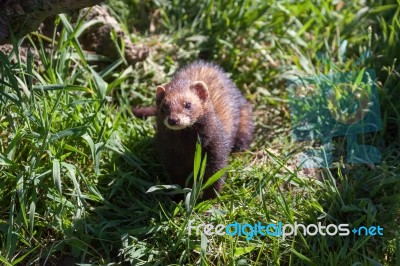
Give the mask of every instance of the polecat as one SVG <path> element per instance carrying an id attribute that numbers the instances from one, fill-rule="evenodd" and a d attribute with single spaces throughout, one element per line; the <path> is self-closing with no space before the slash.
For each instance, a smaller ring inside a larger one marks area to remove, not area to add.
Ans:
<path id="1" fill-rule="evenodd" d="M 158 86 L 156 91 L 157 119 L 156 144 L 162 164 L 174 182 L 184 185 L 187 178 L 193 170 L 193 163 L 197 136 L 200 137 L 203 152 L 207 152 L 207 163 L 204 177 L 205 181 L 218 171 L 226 166 L 231 150 L 240 150 L 248 148 L 252 138 L 253 126 L 251 108 L 249 104 L 224 71 L 217 65 L 201 61 L 197 61 L 181 69 L 175 74 L 170 82 L 164 86 Z M 215 191 L 220 193 L 224 183 L 224 177 L 203 193 L 203 199 L 216 197 Z"/>

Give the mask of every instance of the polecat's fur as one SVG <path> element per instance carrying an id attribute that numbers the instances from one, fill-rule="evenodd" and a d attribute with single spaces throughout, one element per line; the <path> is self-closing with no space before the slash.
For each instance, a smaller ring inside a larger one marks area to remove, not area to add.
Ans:
<path id="1" fill-rule="evenodd" d="M 174 182 L 184 186 L 187 177 L 192 171 L 197 136 L 200 137 L 203 152 L 207 152 L 207 163 L 205 173 L 205 180 L 226 166 L 229 155 L 232 150 L 240 150 L 248 148 L 252 137 L 253 127 L 251 109 L 249 104 L 224 71 L 216 65 L 202 61 L 197 61 L 178 71 L 167 85 L 157 87 L 156 95 L 157 113 L 157 124 L 156 143 L 162 164 Z M 221 192 L 225 177 L 214 183 L 213 187 L 205 191 L 203 198 L 215 198 L 215 191 Z"/>

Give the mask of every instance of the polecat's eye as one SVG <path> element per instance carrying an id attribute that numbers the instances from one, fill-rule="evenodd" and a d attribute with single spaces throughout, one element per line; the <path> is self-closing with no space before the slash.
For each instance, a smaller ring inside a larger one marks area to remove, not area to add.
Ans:
<path id="1" fill-rule="evenodd" d="M 169 111 L 170 107 L 168 104 L 163 104 L 161 108 L 161 110 L 165 113 Z"/>
<path id="2" fill-rule="evenodd" d="M 191 109 L 192 106 L 190 102 L 186 102 L 184 105 L 185 108 L 187 109 Z"/>

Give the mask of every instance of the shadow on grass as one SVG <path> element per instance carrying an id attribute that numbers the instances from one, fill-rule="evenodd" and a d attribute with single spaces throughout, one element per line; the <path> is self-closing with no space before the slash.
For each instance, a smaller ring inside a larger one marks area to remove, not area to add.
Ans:
<path id="1" fill-rule="evenodd" d="M 140 140 L 131 139 L 126 145 L 127 149 L 122 153 L 110 152 L 110 161 L 102 167 L 106 170 L 107 174 L 99 176 L 97 186 L 104 199 L 104 201 L 91 208 L 88 216 L 76 223 L 73 235 L 76 239 L 75 243 L 71 243 L 72 255 L 76 254 L 81 263 L 116 263 L 124 265 L 135 265 L 143 260 L 147 261 L 149 257 L 155 256 L 161 258 L 165 256 L 159 253 L 164 251 L 166 256 L 175 244 L 171 238 L 165 239 L 165 230 L 170 230 L 169 220 L 177 210 L 177 206 L 168 195 L 156 195 L 145 193 L 150 187 L 159 184 L 164 184 L 168 181 L 164 178 L 162 168 L 159 163 L 155 150 L 153 138 L 145 138 Z M 104 261 L 92 262 L 89 258 L 100 258 Z M 156 250 L 152 247 L 157 246 L 161 243 L 165 245 Z"/>

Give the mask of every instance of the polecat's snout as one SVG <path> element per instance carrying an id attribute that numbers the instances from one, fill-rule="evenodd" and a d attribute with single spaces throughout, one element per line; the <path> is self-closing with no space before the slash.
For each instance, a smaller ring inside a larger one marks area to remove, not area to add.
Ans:
<path id="1" fill-rule="evenodd" d="M 165 117 L 164 122 L 165 126 L 169 128 L 174 130 L 178 130 L 183 129 L 191 125 L 190 117 L 186 116 L 183 114 L 177 114 L 175 115 L 170 115 Z"/>
<path id="2" fill-rule="evenodd" d="M 179 125 L 180 121 L 180 119 L 178 118 L 176 119 L 172 118 L 168 118 L 167 121 L 169 125 L 174 126 Z"/>

